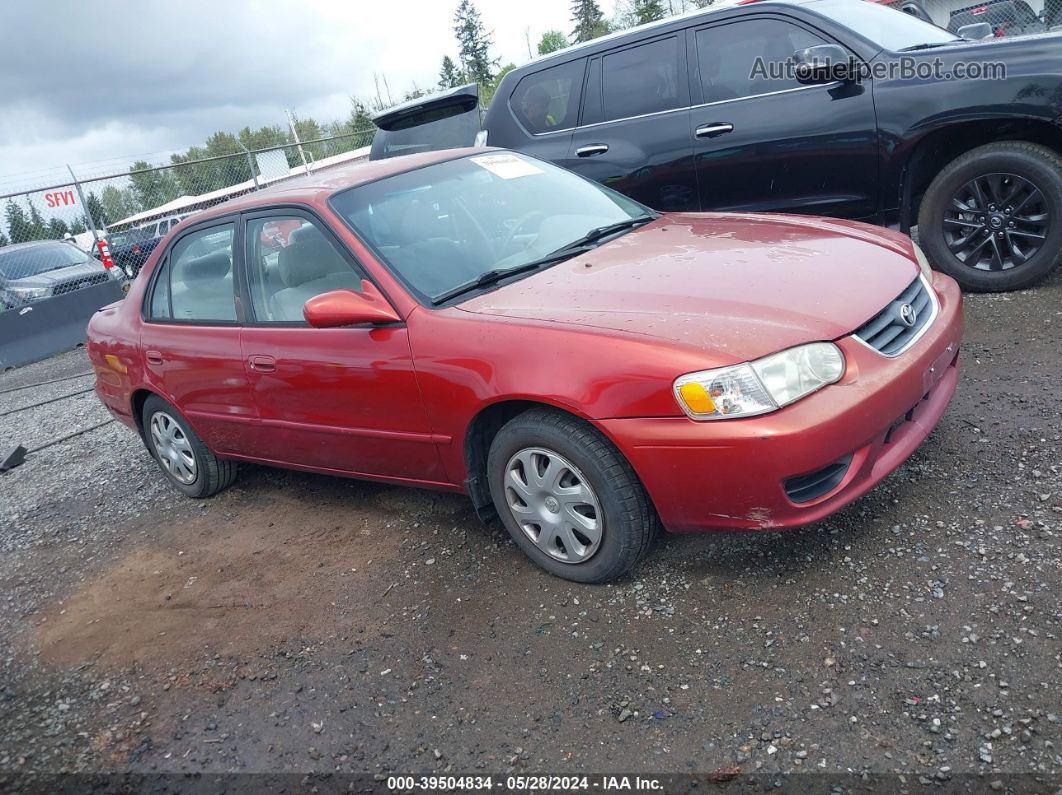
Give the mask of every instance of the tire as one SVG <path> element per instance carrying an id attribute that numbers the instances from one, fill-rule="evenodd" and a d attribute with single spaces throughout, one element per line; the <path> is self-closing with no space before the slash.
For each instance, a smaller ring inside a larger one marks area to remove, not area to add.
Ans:
<path id="1" fill-rule="evenodd" d="M 976 292 L 1008 291 L 1028 287 L 1046 276 L 1062 258 L 1062 157 L 1044 146 L 1025 142 L 1000 142 L 979 147 L 950 162 L 931 183 L 922 200 L 918 217 L 919 239 L 933 267 L 955 278 L 964 289 Z M 970 211 L 958 211 L 952 199 L 960 201 Z M 1046 215 L 1046 221 L 1021 220 Z M 976 196 L 984 198 L 979 206 Z"/>
<path id="2" fill-rule="evenodd" d="M 195 498 L 206 498 L 214 495 L 231 485 L 237 477 L 237 462 L 218 458 L 210 451 L 195 433 L 185 418 L 171 405 L 157 396 L 152 395 L 145 402 L 142 412 L 143 435 L 145 444 L 168 481 L 185 495 Z"/>
<path id="3" fill-rule="evenodd" d="M 516 544 L 540 567 L 561 578 L 582 583 L 600 583 L 617 578 L 631 570 L 645 554 L 658 531 L 658 518 L 649 498 L 631 466 L 607 438 L 589 424 L 562 412 L 542 407 L 522 413 L 502 427 L 491 442 L 487 463 L 488 480 L 495 508 Z M 597 523 L 597 541 L 588 526 Z M 508 478 L 510 469 L 515 469 L 516 481 Z M 573 511 L 583 519 L 572 519 Z"/>

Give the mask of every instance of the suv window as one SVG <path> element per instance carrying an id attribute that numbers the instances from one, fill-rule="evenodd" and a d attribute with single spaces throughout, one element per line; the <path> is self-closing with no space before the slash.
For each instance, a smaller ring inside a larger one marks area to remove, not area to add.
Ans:
<path id="1" fill-rule="evenodd" d="M 234 225 L 230 224 L 213 227 L 184 236 L 173 245 L 155 282 L 149 306 L 149 316 L 156 320 L 167 320 L 232 323 L 236 321 L 232 261 L 232 245 Z"/>
<path id="2" fill-rule="evenodd" d="M 301 216 L 277 215 L 248 220 L 246 241 L 250 295 L 256 320 L 260 322 L 304 322 L 303 307 L 307 300 L 323 293 L 341 289 L 360 291 L 362 277 L 315 223 Z"/>
<path id="3" fill-rule="evenodd" d="M 602 87 L 603 119 L 606 121 L 673 109 L 688 104 L 679 95 L 679 54 L 677 37 L 669 38 L 633 47 L 604 56 L 602 69 L 603 77 Z"/>
<path id="4" fill-rule="evenodd" d="M 525 76 L 519 83 L 510 98 L 510 107 L 524 127 L 532 133 L 539 133 L 570 128 L 575 126 L 585 59 L 581 59 L 553 67 Z"/>
<path id="5" fill-rule="evenodd" d="M 826 43 L 823 39 L 795 25 L 775 18 L 742 21 L 699 30 L 695 33 L 699 73 L 704 103 L 724 101 L 800 87 L 796 79 L 787 79 L 784 75 L 777 79 L 772 79 L 757 69 L 757 59 L 762 59 L 762 65 L 768 74 L 777 73 L 782 67 L 771 67 L 772 63 L 785 64 L 797 50 Z"/>

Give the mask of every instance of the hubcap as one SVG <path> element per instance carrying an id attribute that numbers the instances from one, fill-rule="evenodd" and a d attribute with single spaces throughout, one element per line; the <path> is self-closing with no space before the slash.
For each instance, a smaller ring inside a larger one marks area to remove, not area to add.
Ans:
<path id="1" fill-rule="evenodd" d="M 1049 233 L 1051 220 L 1046 199 L 1041 190 L 1030 181 L 1017 175 L 1000 173 L 980 176 L 967 183 L 956 193 L 947 209 L 943 220 L 945 241 L 954 256 L 965 265 L 979 270 L 998 271 L 1019 267 L 1036 254 L 1044 244 Z"/>
<path id="2" fill-rule="evenodd" d="M 589 483 L 576 467 L 559 454 L 543 448 L 526 448 L 516 453 L 507 464 L 504 479 L 505 498 L 513 516 L 523 532 L 536 546 L 551 557 L 564 563 L 575 564 L 588 560 L 598 549 L 603 536 L 604 520 L 599 501 Z"/>
<path id="3" fill-rule="evenodd" d="M 197 468 L 196 459 L 189 440 L 181 426 L 166 412 L 159 411 L 153 414 L 150 421 L 150 431 L 157 456 L 169 475 L 182 484 L 188 485 L 195 481 Z"/>

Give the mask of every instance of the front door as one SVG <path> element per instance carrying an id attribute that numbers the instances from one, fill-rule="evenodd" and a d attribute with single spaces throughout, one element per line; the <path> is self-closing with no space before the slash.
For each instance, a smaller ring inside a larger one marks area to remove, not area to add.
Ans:
<path id="1" fill-rule="evenodd" d="M 315 217 L 297 210 L 277 210 L 245 217 L 246 300 L 251 311 L 242 333 L 242 354 L 260 416 L 261 430 L 256 458 L 283 464 L 358 475 L 441 482 L 446 480 L 433 442 L 415 374 L 405 324 L 377 327 L 311 328 L 303 319 L 302 309 L 308 298 L 337 289 L 361 290 L 362 271 L 336 237 Z M 283 238 L 271 233 L 277 227 L 292 230 Z"/>
<path id="2" fill-rule="evenodd" d="M 702 210 L 784 211 L 855 218 L 869 217 L 877 211 L 878 153 L 875 113 L 870 82 L 803 86 L 787 73 L 786 64 L 797 50 L 829 42 L 821 33 L 783 17 L 762 17 L 707 26 L 688 31 L 691 82 L 694 98 L 690 119 Z"/>

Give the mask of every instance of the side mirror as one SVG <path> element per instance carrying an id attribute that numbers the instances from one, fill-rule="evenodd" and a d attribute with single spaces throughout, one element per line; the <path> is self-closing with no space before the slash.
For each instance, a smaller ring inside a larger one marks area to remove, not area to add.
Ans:
<path id="1" fill-rule="evenodd" d="M 815 84 L 839 81 L 848 83 L 855 78 L 855 66 L 852 58 L 843 47 L 833 44 L 823 44 L 796 51 L 793 56 L 797 81 L 803 84 Z"/>
<path id="2" fill-rule="evenodd" d="M 959 27 L 956 33 L 962 38 L 969 40 L 982 40 L 991 37 L 994 32 L 992 26 L 988 23 L 976 23 L 974 24 L 966 25 Z"/>
<path id="3" fill-rule="evenodd" d="M 364 324 L 382 324 L 400 322 L 401 318 L 371 282 L 363 280 L 361 284 L 362 292 L 344 289 L 336 290 L 318 295 L 308 300 L 304 305 L 303 313 L 306 320 L 312 327 L 327 328 Z"/>

